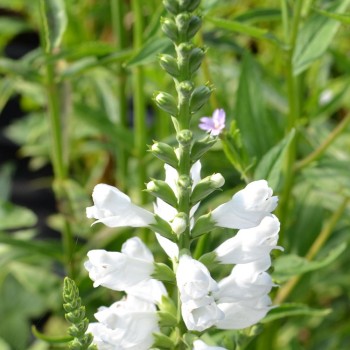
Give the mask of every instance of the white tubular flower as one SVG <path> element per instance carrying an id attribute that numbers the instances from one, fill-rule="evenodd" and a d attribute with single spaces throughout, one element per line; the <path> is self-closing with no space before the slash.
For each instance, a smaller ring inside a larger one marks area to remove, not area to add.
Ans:
<path id="1" fill-rule="evenodd" d="M 219 291 L 214 293 L 214 296 L 218 303 L 225 303 L 238 302 L 246 300 L 258 299 L 270 292 L 273 286 L 275 286 L 270 275 L 263 271 L 259 271 L 259 264 L 253 263 L 248 263 L 246 264 L 239 264 L 234 267 L 230 275 L 219 282 Z"/>
<path id="2" fill-rule="evenodd" d="M 219 303 L 218 306 L 223 312 L 225 316 L 222 320 L 218 320 L 216 324 L 217 328 L 222 329 L 241 329 L 249 327 L 257 323 L 266 316 L 267 312 L 271 309 L 271 302 L 270 298 L 266 294 L 260 298 L 256 300 L 241 301 L 234 303 Z"/>
<path id="3" fill-rule="evenodd" d="M 193 342 L 193 350 L 227 350 L 226 348 L 215 346 L 210 346 L 203 342 L 202 340 L 198 339 Z"/>
<path id="4" fill-rule="evenodd" d="M 209 271 L 203 264 L 187 255 L 182 255 L 179 260 L 179 264 L 176 273 L 177 286 L 178 286 L 180 292 L 182 303 L 190 300 L 202 298 L 206 296 L 210 293 L 218 290 L 218 286 L 214 279 L 210 275 Z"/>
<path id="5" fill-rule="evenodd" d="M 218 285 L 212 278 L 208 270 L 203 264 L 187 255 L 182 255 L 179 260 L 179 263 L 176 274 L 177 283 L 180 293 L 182 316 L 187 328 L 190 330 L 202 331 L 214 325 L 219 319 L 223 318 L 223 314 L 218 308 L 214 299 L 211 295 L 213 291 L 218 291 Z"/>
<path id="6" fill-rule="evenodd" d="M 85 262 L 84 266 L 89 271 L 89 276 L 94 282 L 94 288 L 100 285 L 114 290 L 123 291 L 145 280 L 149 279 L 154 270 L 153 257 L 151 253 L 138 237 L 134 237 L 125 242 L 122 248 L 122 252 L 108 252 L 104 250 L 92 250 L 87 253 L 89 260 Z"/>
<path id="7" fill-rule="evenodd" d="M 252 228 L 239 230 L 235 236 L 227 240 L 214 250 L 218 261 L 223 264 L 243 264 L 258 260 L 269 254 L 272 249 L 283 249 L 276 245 L 278 240 L 278 235 L 280 227 L 280 223 L 277 217 L 273 215 L 269 216 L 265 216 L 259 225 Z"/>
<path id="8" fill-rule="evenodd" d="M 126 226 L 135 227 L 146 227 L 156 222 L 155 221 L 154 215 L 150 212 L 133 204 L 128 196 L 120 191 L 115 187 L 104 184 L 99 184 L 95 186 L 92 194 L 94 206 L 86 208 L 86 214 L 88 218 L 94 218 L 98 220 L 94 223 L 101 222 L 110 227 L 122 227 Z"/>
<path id="9" fill-rule="evenodd" d="M 235 194 L 230 201 L 221 205 L 212 211 L 211 217 L 218 227 L 232 228 L 237 229 L 247 229 L 259 225 L 263 218 L 268 215 L 276 208 L 278 200 L 277 196 L 272 196 L 272 189 L 268 185 L 267 181 L 263 180 L 255 181 L 249 184 L 243 189 Z"/>
<path id="10" fill-rule="evenodd" d="M 86 331 L 92 333 L 94 340 L 93 342 L 98 346 L 98 349 L 113 350 L 147 350 L 153 345 L 153 333 L 159 332 L 158 320 L 155 307 L 152 303 L 145 302 L 131 296 L 128 296 L 127 298 L 117 302 L 108 307 L 103 307 L 94 315 L 98 321 L 97 323 L 91 323 Z"/>
<path id="11" fill-rule="evenodd" d="M 157 280 L 153 279 L 148 279 L 150 280 L 145 280 L 131 287 L 126 289 L 125 292 L 130 296 L 134 296 L 140 299 L 154 304 L 158 303 L 158 305 L 161 301 L 162 296 L 167 296 L 167 292 L 163 283 Z"/>

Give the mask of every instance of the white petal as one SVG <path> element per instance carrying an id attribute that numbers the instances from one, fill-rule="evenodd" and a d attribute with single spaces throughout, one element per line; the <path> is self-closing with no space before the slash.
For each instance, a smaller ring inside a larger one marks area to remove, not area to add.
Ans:
<path id="1" fill-rule="evenodd" d="M 212 218 L 218 227 L 222 227 L 240 229 L 250 228 L 258 225 L 265 216 L 269 215 L 276 208 L 278 200 L 277 197 L 272 197 L 272 190 L 264 179 L 259 181 L 255 181 L 249 184 L 242 190 L 236 193 L 229 202 L 224 203 L 212 211 Z"/>
<path id="2" fill-rule="evenodd" d="M 233 237 L 227 240 L 218 247 L 215 250 L 219 261 L 224 264 L 242 264 L 258 260 L 264 257 L 265 255 L 270 254 L 271 250 L 278 248 L 276 245 L 278 238 L 278 234 L 280 227 L 280 223 L 276 216 L 273 215 L 269 216 L 265 216 L 258 226 L 248 229 L 242 229 Z"/>
<path id="3" fill-rule="evenodd" d="M 227 350 L 226 348 L 215 346 L 210 346 L 203 342 L 202 340 L 198 339 L 193 342 L 193 350 Z"/>
<path id="4" fill-rule="evenodd" d="M 155 222 L 154 215 L 150 212 L 133 204 L 128 196 L 123 193 L 116 188 L 105 184 L 99 184 L 94 187 L 93 196 L 94 206 L 86 208 L 86 213 L 88 218 L 94 218 L 98 220 L 97 222 L 101 222 L 110 227 L 121 227 L 125 226 L 138 227 L 146 227 Z"/>
<path id="5" fill-rule="evenodd" d="M 243 329 L 251 326 L 257 323 L 266 316 L 267 312 L 271 309 L 271 301 L 269 297 L 265 296 L 257 300 L 248 302 L 226 303 L 218 304 L 218 307 L 223 311 L 225 315 L 225 319 L 219 320 L 216 324 L 217 328 L 222 329 Z"/>
<path id="6" fill-rule="evenodd" d="M 154 261 L 153 256 L 151 252 L 147 247 L 141 240 L 141 239 L 137 237 L 133 237 L 133 238 L 128 239 L 122 246 L 121 252 L 126 255 L 130 257 L 139 259 L 144 260 L 149 262 L 153 262 Z"/>
<path id="7" fill-rule="evenodd" d="M 94 282 L 94 287 L 101 285 L 110 289 L 122 291 L 146 279 L 149 279 L 154 269 L 153 263 L 144 260 L 132 258 L 124 254 L 117 252 L 108 252 L 104 250 L 92 250 L 87 253 L 89 260 L 84 265 L 89 272 L 89 276 Z"/>
<path id="8" fill-rule="evenodd" d="M 163 283 L 157 280 L 153 279 L 148 279 L 150 280 L 145 280 L 135 285 L 130 288 L 126 289 L 126 293 L 129 295 L 127 297 L 134 296 L 140 299 L 154 304 L 156 303 L 160 303 L 162 296 L 167 296 L 167 292 L 165 288 Z"/>

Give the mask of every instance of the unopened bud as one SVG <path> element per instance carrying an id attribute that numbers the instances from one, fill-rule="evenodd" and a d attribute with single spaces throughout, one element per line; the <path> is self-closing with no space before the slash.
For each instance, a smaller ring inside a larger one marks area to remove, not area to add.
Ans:
<path id="1" fill-rule="evenodd" d="M 201 19 L 197 16 L 192 16 L 189 23 L 187 34 L 189 39 L 193 38 L 196 33 L 197 33 L 200 28 L 202 23 Z"/>
<path id="2" fill-rule="evenodd" d="M 176 136 L 178 142 L 183 146 L 189 146 L 191 143 L 193 138 L 193 134 L 191 130 L 185 129 L 183 130 L 181 130 Z"/>
<path id="3" fill-rule="evenodd" d="M 188 225 L 188 216 L 184 213 L 178 213 L 174 218 L 170 224 L 173 231 L 176 235 L 179 235 L 183 233 L 186 229 Z"/>
<path id="4" fill-rule="evenodd" d="M 155 142 L 151 147 L 151 151 L 155 156 L 171 166 L 177 169 L 178 161 L 175 151 L 172 147 L 165 143 L 159 142 Z"/>
<path id="5" fill-rule="evenodd" d="M 217 173 L 203 179 L 197 183 L 191 195 L 191 204 L 195 204 L 205 198 L 210 194 L 221 187 L 225 182 L 225 181 L 222 175 L 218 173 Z"/>
<path id="6" fill-rule="evenodd" d="M 178 187 L 183 191 L 185 191 L 191 188 L 192 182 L 192 181 L 190 177 L 186 175 L 181 175 L 178 180 L 177 183 Z"/>
<path id="7" fill-rule="evenodd" d="M 178 30 L 176 25 L 174 21 L 168 18 L 162 18 L 161 21 L 161 28 L 165 35 L 174 42 L 178 42 L 179 37 L 178 34 Z"/>
<path id="8" fill-rule="evenodd" d="M 195 10 L 199 5 L 200 4 L 200 0 L 178 0 L 179 4 L 179 7 L 181 11 L 187 11 L 191 12 Z"/>
<path id="9" fill-rule="evenodd" d="M 184 98 L 186 99 L 191 96 L 192 93 L 194 89 L 194 84 L 190 81 L 183 81 L 178 84 L 177 89 L 180 95 L 181 100 L 182 99 Z"/>
<path id="10" fill-rule="evenodd" d="M 166 54 L 162 54 L 159 59 L 160 64 L 163 69 L 169 74 L 173 77 L 177 78 L 179 75 L 179 70 L 178 66 L 177 61 L 174 57 L 171 56 Z"/>
<path id="11" fill-rule="evenodd" d="M 183 35 L 187 35 L 187 33 L 189 26 L 190 21 L 192 16 L 188 13 L 184 12 L 186 13 L 181 13 L 175 17 L 175 22 L 179 32 L 180 33 Z"/>
<path id="12" fill-rule="evenodd" d="M 198 111 L 208 100 L 211 94 L 212 90 L 212 89 L 207 86 L 198 86 L 193 92 L 190 99 L 190 109 L 192 113 L 194 113 Z"/>
<path id="13" fill-rule="evenodd" d="M 174 97 L 167 93 L 163 92 L 159 92 L 159 93 L 155 95 L 154 99 L 159 108 L 173 116 L 176 116 L 178 111 L 176 103 Z"/>
<path id="14" fill-rule="evenodd" d="M 175 15 L 179 13 L 180 11 L 179 5 L 177 0 L 163 0 L 163 4 L 167 11 Z"/>
<path id="15" fill-rule="evenodd" d="M 146 187 L 147 191 L 148 192 L 156 197 L 161 199 L 170 205 L 174 207 L 176 207 L 177 203 L 177 199 L 173 191 L 169 185 L 164 181 L 160 180 L 153 180 L 148 183 Z"/>
<path id="16" fill-rule="evenodd" d="M 200 67 L 201 64 L 205 55 L 205 51 L 201 48 L 196 47 L 192 49 L 189 56 L 189 67 L 191 74 L 195 73 Z"/>

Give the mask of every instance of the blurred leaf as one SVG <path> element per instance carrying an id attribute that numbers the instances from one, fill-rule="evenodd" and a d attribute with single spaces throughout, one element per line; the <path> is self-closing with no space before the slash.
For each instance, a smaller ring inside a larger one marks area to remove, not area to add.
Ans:
<path id="1" fill-rule="evenodd" d="M 143 45 L 141 49 L 128 60 L 125 65 L 126 67 L 130 67 L 148 64 L 154 62 L 159 54 L 165 52 L 172 46 L 172 42 L 166 38 L 152 37 Z"/>
<path id="2" fill-rule="evenodd" d="M 59 337 L 49 336 L 43 333 L 39 332 L 37 328 L 33 325 L 32 328 L 32 332 L 35 337 L 44 341 L 49 344 L 66 343 L 70 342 L 73 338 L 74 337 L 69 336 L 65 336 Z"/>
<path id="3" fill-rule="evenodd" d="M 344 24 L 350 24 L 350 15 L 348 14 L 340 14 L 323 10 L 317 8 L 313 8 L 313 10 L 320 14 L 330 18 L 333 19 L 334 19 Z"/>
<path id="4" fill-rule="evenodd" d="M 274 8 L 254 8 L 256 9 L 249 10 L 235 17 L 236 22 L 237 21 L 244 21 L 255 22 L 264 21 L 279 20 L 281 15 L 281 13 L 280 9 Z"/>
<path id="5" fill-rule="evenodd" d="M 0 166 L 0 191 L 2 200 L 8 200 L 10 195 L 11 183 L 12 180 L 11 177 L 14 171 L 14 164 L 12 163 L 6 163 Z"/>
<path id="6" fill-rule="evenodd" d="M 266 153 L 256 167 L 254 175 L 254 179 L 266 179 L 271 187 L 275 190 L 277 189 L 281 179 L 282 170 L 286 156 L 287 156 L 289 147 L 295 135 L 295 130 L 293 129 L 286 137 Z"/>
<path id="7" fill-rule="evenodd" d="M 307 19 L 304 25 L 298 33 L 297 39 L 292 61 L 293 65 L 293 71 L 294 75 L 298 75 L 310 66 L 312 63 L 323 55 L 331 43 L 339 27 L 340 23 L 330 18 L 324 16 L 317 13 Z M 330 12 L 334 12 L 337 13 L 343 11 L 347 6 L 350 0 L 339 0 L 330 8 Z"/>
<path id="8" fill-rule="evenodd" d="M 14 229 L 17 228 L 30 227 L 35 225 L 37 221 L 36 215 L 29 209 L 15 205 L 11 203 L 0 200 L 0 230 Z"/>
<path id="9" fill-rule="evenodd" d="M 235 118 L 241 134 L 243 144 L 251 157 L 261 158 L 275 143 L 279 136 L 276 127 L 276 121 L 266 111 L 262 89 L 261 73 L 259 67 L 250 54 L 246 54 L 244 57 L 236 99 L 235 114 Z"/>
<path id="10" fill-rule="evenodd" d="M 302 257 L 293 254 L 281 256 L 275 260 L 274 265 L 274 270 L 272 274 L 273 278 L 281 282 L 288 280 L 291 276 L 300 275 L 312 271 L 320 269 L 329 265 L 337 259 L 345 250 L 347 246 L 346 242 L 345 242 L 337 247 L 330 251 L 330 252 L 324 259 L 317 261 L 310 261 Z"/>
<path id="11" fill-rule="evenodd" d="M 220 28 L 238 33 L 244 34 L 257 39 L 267 40 L 275 44 L 280 45 L 279 40 L 271 33 L 267 29 L 263 29 L 244 24 L 238 21 L 234 20 L 229 20 L 217 18 L 206 16 L 205 19 L 213 24 L 218 28 Z"/>
<path id="12" fill-rule="evenodd" d="M 329 309 L 314 309 L 308 306 L 303 304 L 291 303 L 285 303 L 271 310 L 268 314 L 264 319 L 259 322 L 266 323 L 277 320 L 283 318 L 293 316 L 310 316 L 323 317 L 329 314 L 332 311 Z"/>
<path id="13" fill-rule="evenodd" d="M 47 27 L 45 28 L 47 37 L 46 49 L 50 51 L 59 46 L 61 42 L 62 38 L 67 26 L 67 18 L 65 10 L 65 4 L 64 0 L 46 0 L 43 2 L 44 6 L 46 19 L 45 17 Z"/>

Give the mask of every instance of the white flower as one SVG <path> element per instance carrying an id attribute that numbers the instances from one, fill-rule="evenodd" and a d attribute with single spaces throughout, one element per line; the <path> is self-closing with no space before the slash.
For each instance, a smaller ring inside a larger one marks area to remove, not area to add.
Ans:
<path id="1" fill-rule="evenodd" d="M 92 250 L 87 253 L 89 260 L 84 265 L 89 272 L 89 276 L 94 282 L 94 287 L 101 285 L 110 289 L 122 291 L 135 285 L 145 280 L 150 279 L 154 269 L 153 260 L 153 256 L 139 238 L 135 237 L 125 242 L 122 248 L 122 252 L 108 252 L 104 250 Z"/>
<path id="2" fill-rule="evenodd" d="M 158 320 L 155 307 L 152 303 L 145 302 L 129 295 L 127 298 L 117 302 L 108 307 L 102 307 L 95 315 L 98 322 L 90 324 L 87 331 L 93 334 L 94 342 L 98 347 L 98 349 L 113 350 L 147 350 L 153 345 L 153 333 L 159 332 Z"/>
<path id="3" fill-rule="evenodd" d="M 210 346 L 203 342 L 202 340 L 198 339 L 193 342 L 193 350 L 227 350 L 226 348 L 215 346 Z"/>
<path id="4" fill-rule="evenodd" d="M 217 328 L 222 329 L 241 329 L 249 327 L 255 324 L 265 317 L 267 313 L 271 308 L 271 302 L 270 298 L 266 294 L 260 298 L 256 300 L 241 301 L 234 303 L 219 303 L 218 306 L 223 312 L 225 316 L 222 320 L 218 320 L 216 324 Z"/>
<path id="5" fill-rule="evenodd" d="M 180 293 L 182 317 L 188 329 L 191 330 L 202 331 L 214 325 L 217 321 L 219 319 L 223 318 L 223 313 L 219 310 L 213 297 L 211 294 L 215 291 L 218 291 L 218 286 L 214 279 L 212 279 L 208 270 L 203 264 L 187 255 L 182 255 L 179 260 L 179 264 L 176 273 L 177 285 Z"/>
<path id="6" fill-rule="evenodd" d="M 273 215 L 264 217 L 260 224 L 257 226 L 252 228 L 239 230 L 235 236 L 227 240 L 214 250 L 216 254 L 219 262 L 225 264 L 243 264 L 258 260 L 269 254 L 272 249 L 282 249 L 276 245 L 278 240 L 278 236 L 280 225 L 278 218 Z"/>
<path id="7" fill-rule="evenodd" d="M 162 296 L 167 296 L 167 292 L 165 288 L 163 283 L 157 280 L 153 279 L 144 280 L 131 287 L 126 289 L 125 292 L 130 295 L 137 297 L 142 300 L 153 303 L 160 303 Z"/>
<path id="8" fill-rule="evenodd" d="M 263 180 L 255 181 L 249 184 L 243 189 L 235 194 L 230 201 L 223 204 L 212 211 L 211 216 L 212 219 L 218 227 L 222 227 L 240 229 L 244 229 L 253 227 L 259 225 L 263 218 L 268 215 L 276 208 L 278 199 L 276 196 L 272 197 L 272 189 L 268 187 L 267 181 Z"/>
<path id="9" fill-rule="evenodd" d="M 251 263 L 235 265 L 230 275 L 222 280 L 218 283 L 219 291 L 214 293 L 215 298 L 218 303 L 237 302 L 248 300 L 256 299 L 268 294 L 274 285 L 270 275 L 264 271 L 260 271 L 260 266 L 255 262 Z"/>
<path id="10" fill-rule="evenodd" d="M 115 187 L 104 184 L 97 184 L 94 189 L 92 195 L 94 203 L 94 206 L 86 208 L 86 214 L 88 218 L 94 218 L 98 220 L 94 223 L 101 222 L 110 227 L 121 227 L 125 226 L 138 227 L 146 227 L 155 222 L 154 215 L 150 212 L 133 204 L 128 196 L 120 191 Z"/>

